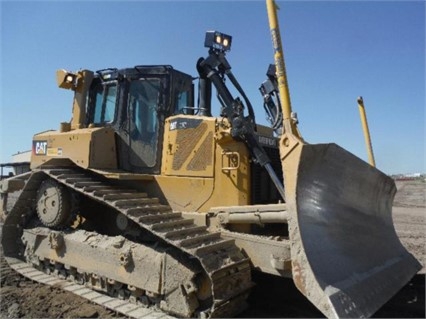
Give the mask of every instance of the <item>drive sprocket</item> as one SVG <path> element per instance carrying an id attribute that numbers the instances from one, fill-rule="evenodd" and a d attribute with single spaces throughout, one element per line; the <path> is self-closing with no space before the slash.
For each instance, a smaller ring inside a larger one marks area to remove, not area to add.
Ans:
<path id="1" fill-rule="evenodd" d="M 36 211 L 41 222 L 48 227 L 59 229 L 69 226 L 73 218 L 73 202 L 72 195 L 68 189 L 53 179 L 47 179 L 41 183 L 37 193 Z"/>

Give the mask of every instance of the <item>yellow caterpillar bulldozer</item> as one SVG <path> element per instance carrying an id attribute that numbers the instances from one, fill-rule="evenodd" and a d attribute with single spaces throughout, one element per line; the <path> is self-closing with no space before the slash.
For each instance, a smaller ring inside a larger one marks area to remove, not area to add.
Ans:
<path id="1" fill-rule="evenodd" d="M 229 35 L 214 31 L 207 31 L 204 45 L 208 48 L 208 55 L 198 60 L 196 65 L 199 80 L 198 103 L 195 103 L 193 77 L 168 65 L 144 65 L 121 69 L 111 68 L 97 71 L 57 72 L 58 87 L 74 91 L 73 116 L 69 123 L 61 123 L 60 129 L 35 134 L 32 143 L 31 171 L 2 182 L 3 192 L 21 190 L 15 204 L 7 213 L 2 232 L 2 244 L 6 260 L 13 269 L 34 280 L 61 287 L 127 316 L 136 318 L 168 315 L 180 317 L 232 317 L 242 310 L 253 285 L 251 273 L 257 271 L 293 279 L 298 289 L 327 317 L 353 317 L 370 316 L 398 291 L 418 270 L 421 264 L 401 245 L 393 226 L 391 210 L 396 187 L 389 177 L 335 144 L 307 144 L 297 129 L 297 120 L 291 110 L 275 2 L 266 0 L 274 51 L 276 90 L 282 119 L 279 137 L 272 128 L 256 124 L 253 107 L 234 75 L 226 56 L 233 40 Z M 213 85 L 221 105 L 219 117 L 213 117 L 211 103 Z M 226 77 L 242 97 L 235 98 L 227 88 Z"/>

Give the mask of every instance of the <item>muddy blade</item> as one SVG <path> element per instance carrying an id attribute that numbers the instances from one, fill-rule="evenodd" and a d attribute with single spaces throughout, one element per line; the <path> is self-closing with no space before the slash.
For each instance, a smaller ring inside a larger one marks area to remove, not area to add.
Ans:
<path id="1" fill-rule="evenodd" d="M 384 174 L 335 144 L 301 145 L 298 154 L 297 175 L 285 175 L 294 186 L 287 190 L 288 203 L 292 206 L 293 213 L 289 224 L 293 265 L 293 278 L 298 289 L 320 310 L 328 317 L 367 317 L 373 314 L 408 282 L 421 267 L 417 260 L 403 247 L 395 231 L 392 220 L 392 203 L 396 190 L 393 180 Z M 296 161 L 293 155 L 293 159 L 284 159 L 284 166 L 288 160 Z"/>

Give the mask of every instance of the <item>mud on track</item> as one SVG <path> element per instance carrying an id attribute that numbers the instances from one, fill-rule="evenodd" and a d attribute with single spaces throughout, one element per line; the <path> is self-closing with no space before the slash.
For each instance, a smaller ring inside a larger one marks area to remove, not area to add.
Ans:
<path id="1" fill-rule="evenodd" d="M 398 192 L 394 202 L 393 217 L 397 232 L 402 242 L 406 247 L 423 265 L 422 270 L 395 296 L 373 316 L 379 318 L 425 318 L 425 273 L 426 253 L 425 249 L 426 235 L 426 207 L 425 203 L 426 183 L 418 181 L 397 182 Z M 54 287 L 49 287 L 29 281 L 10 270 L 3 262 L 3 255 L 1 252 L 2 262 L 0 268 L 0 318 L 120 318 L 119 316 L 99 306 L 92 304 L 84 299 Z M 285 279 L 259 273 L 254 273 L 254 280 L 257 284 L 248 300 L 250 306 L 238 317 L 243 318 L 253 317 L 298 318 L 315 318 L 322 317 L 321 313 L 296 289 L 291 279 Z"/>

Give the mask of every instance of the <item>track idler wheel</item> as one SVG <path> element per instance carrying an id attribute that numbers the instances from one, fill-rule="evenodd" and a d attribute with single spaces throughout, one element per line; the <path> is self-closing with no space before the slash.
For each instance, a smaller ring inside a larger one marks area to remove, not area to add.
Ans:
<path id="1" fill-rule="evenodd" d="M 41 222 L 47 227 L 59 229 L 69 226 L 73 218 L 73 205 L 73 200 L 71 192 L 65 187 L 54 180 L 48 179 L 43 181 L 37 193 L 37 207 L 36 205 L 37 214 Z"/>

